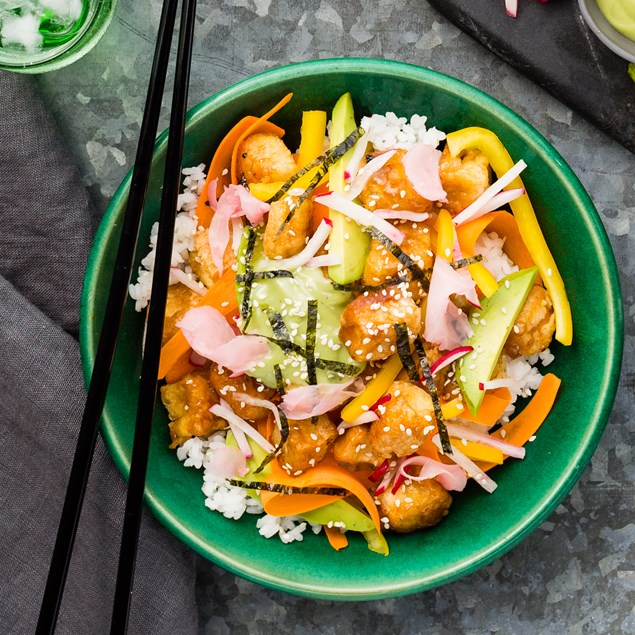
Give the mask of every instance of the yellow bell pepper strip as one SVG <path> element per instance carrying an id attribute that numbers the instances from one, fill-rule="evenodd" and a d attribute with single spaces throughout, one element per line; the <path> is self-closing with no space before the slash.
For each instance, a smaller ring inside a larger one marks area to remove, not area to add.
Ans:
<path id="1" fill-rule="evenodd" d="M 249 185 L 249 191 L 254 197 L 261 201 L 266 202 L 272 198 L 280 189 L 284 185 L 284 181 L 275 181 L 277 182 L 261 183 L 253 183 Z"/>
<path id="2" fill-rule="evenodd" d="M 571 311 L 563 281 L 544 238 L 528 195 L 524 194 L 510 203 L 515 218 L 521 235 L 549 293 L 553 304 L 556 323 L 556 339 L 564 345 L 570 345 L 572 341 L 573 329 Z M 452 156 L 456 156 L 466 149 L 477 149 L 483 152 L 488 159 L 493 170 L 499 178 L 513 167 L 514 163 L 510 155 L 500 140 L 492 131 L 477 127 L 470 127 L 447 134 L 447 146 Z M 523 187 L 522 179 L 518 177 L 510 184 L 510 188 Z"/>
<path id="3" fill-rule="evenodd" d="M 546 419 L 554 404 L 561 382 L 557 376 L 551 373 L 544 376 L 539 387 L 522 412 L 509 423 L 493 433 L 492 436 L 519 447 L 524 446 L 531 438 Z M 494 467 L 494 463 L 478 463 L 479 467 L 485 471 Z"/>
<path id="4" fill-rule="evenodd" d="M 402 368 L 401 360 L 398 355 L 394 355 L 386 361 L 375 377 L 366 386 L 363 392 L 354 398 L 341 412 L 341 418 L 345 421 L 349 422 L 353 421 L 365 412 L 379 400 L 388 390 Z"/>
<path id="5" fill-rule="evenodd" d="M 448 210 L 442 209 L 439 213 L 435 224 L 435 228 L 437 232 L 436 253 L 436 257 L 441 258 L 451 263 L 453 259 L 454 237 L 454 224 L 451 216 Z"/>
<path id="6" fill-rule="evenodd" d="M 475 461 L 482 461 L 499 465 L 503 463 L 504 455 L 501 450 L 472 441 L 464 441 L 451 437 L 451 445 L 469 458 Z"/>
<path id="7" fill-rule="evenodd" d="M 326 130 L 327 116 L 325 111 L 304 111 L 302 114 L 302 121 L 300 133 L 300 143 L 297 161 L 298 168 L 302 168 L 324 153 L 324 143 Z M 303 189 L 306 189 L 320 168 L 316 167 L 303 176 L 296 182 L 295 187 Z"/>

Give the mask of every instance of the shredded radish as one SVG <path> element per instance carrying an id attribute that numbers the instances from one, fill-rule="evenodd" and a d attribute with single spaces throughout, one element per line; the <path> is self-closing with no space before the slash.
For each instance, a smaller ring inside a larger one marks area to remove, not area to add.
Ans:
<path id="1" fill-rule="evenodd" d="M 379 496 L 387 490 L 398 471 L 397 465 L 394 465 L 386 472 L 383 478 L 374 493 L 375 497 Z"/>
<path id="2" fill-rule="evenodd" d="M 479 382 L 479 390 L 485 391 L 486 390 L 494 390 L 500 388 L 504 388 L 513 389 L 517 387 L 518 382 L 514 379 L 505 377 L 507 378 L 500 378 L 483 382 Z"/>
<path id="3" fill-rule="evenodd" d="M 348 183 L 357 175 L 361 163 L 365 156 L 369 141 L 369 134 L 366 131 L 359 139 L 351 152 L 350 157 L 345 169 L 345 178 Z"/>
<path id="4" fill-rule="evenodd" d="M 368 410 L 360 415 L 355 419 L 349 422 L 345 421 L 341 421 L 337 428 L 338 432 L 342 434 L 344 430 L 349 428 L 368 423 L 371 423 L 378 420 L 379 416 L 372 410 Z"/>
<path id="5" fill-rule="evenodd" d="M 281 428 L 281 422 L 278 407 L 271 401 L 255 397 L 254 397 L 246 393 L 234 392 L 234 397 L 247 404 L 257 407 L 261 407 L 269 410 L 272 412 L 278 428 Z"/>
<path id="6" fill-rule="evenodd" d="M 436 258 L 430 283 L 426 313 L 424 337 L 427 341 L 438 344 L 442 350 L 452 350 L 464 345 L 465 340 L 472 334 L 472 330 L 467 315 L 456 307 L 449 297 L 453 294 L 463 295 L 470 299 L 475 297 L 475 283 L 466 270 L 454 270 L 449 263 L 442 258 Z"/>
<path id="7" fill-rule="evenodd" d="M 310 268 L 327 267 L 332 266 L 336 266 L 341 264 L 342 260 L 340 256 L 336 254 L 322 254 L 324 255 L 316 256 L 307 261 L 304 266 Z"/>
<path id="8" fill-rule="evenodd" d="M 193 350 L 190 355 L 189 362 L 192 366 L 194 366 L 199 368 L 204 367 L 208 360 L 204 357 L 200 355 Z"/>
<path id="9" fill-rule="evenodd" d="M 482 211 L 491 201 L 498 194 L 516 178 L 528 165 L 521 159 L 501 177 L 485 190 L 485 192 L 453 218 L 455 225 L 459 225 L 465 222 L 478 218 L 486 212 Z"/>
<path id="10" fill-rule="evenodd" d="M 449 351 L 438 359 L 431 365 L 430 370 L 433 376 L 440 370 L 453 363 L 469 352 L 474 350 L 472 346 L 462 346 Z"/>
<path id="11" fill-rule="evenodd" d="M 439 163 L 442 153 L 429 144 L 421 143 L 415 146 L 406 153 L 403 158 L 403 163 L 406 176 L 412 185 L 413 189 L 421 196 L 429 201 L 445 201 L 447 195 L 440 180 L 439 171 Z"/>
<path id="12" fill-rule="evenodd" d="M 486 491 L 492 493 L 497 487 L 496 483 L 472 461 L 453 446 L 452 449 L 452 454 L 444 454 L 444 456 L 453 461 L 458 465 Z M 442 449 L 441 443 L 438 434 L 435 434 L 432 439 L 433 443 L 440 449 Z"/>
<path id="13" fill-rule="evenodd" d="M 310 261 L 324 244 L 328 238 L 332 229 L 332 223 L 327 219 L 323 219 L 315 232 L 302 251 L 294 256 L 284 259 L 270 261 L 270 266 L 278 270 L 282 269 L 292 271 L 305 264 Z"/>
<path id="14" fill-rule="evenodd" d="M 385 220 L 408 220 L 416 222 L 424 222 L 429 218 L 429 214 L 424 212 L 423 213 L 404 210 L 396 210 L 378 209 L 373 212 L 375 216 L 377 216 Z"/>
<path id="15" fill-rule="evenodd" d="M 274 446 L 262 436 L 258 431 L 254 429 L 252 425 L 234 413 L 228 403 L 224 400 L 220 398 L 220 403 L 213 406 L 208 410 L 213 414 L 224 419 L 229 423 L 232 430 L 237 429 L 249 437 L 268 453 L 274 450 Z"/>
<path id="16" fill-rule="evenodd" d="M 518 0 L 505 0 L 505 6 L 507 15 L 513 18 L 517 18 L 518 4 Z"/>
<path id="17" fill-rule="evenodd" d="M 193 279 L 192 275 L 185 272 L 177 267 L 170 267 L 170 285 L 179 282 L 200 295 L 205 295 L 207 290 L 205 286 Z"/>
<path id="18" fill-rule="evenodd" d="M 354 397 L 362 391 L 364 387 L 358 388 L 352 385 L 355 380 L 340 384 L 321 384 L 296 387 L 285 394 L 280 408 L 288 418 L 299 420 L 306 419 L 326 413 L 333 409 L 350 397 Z"/>
<path id="19" fill-rule="evenodd" d="M 454 437 L 471 441 L 497 449 L 501 450 L 505 455 L 521 459 L 525 458 L 525 448 L 516 446 L 486 434 L 476 432 L 472 430 L 456 424 L 447 423 L 446 426 L 449 434 Z"/>
<path id="20" fill-rule="evenodd" d="M 467 480 L 464 470 L 457 465 L 450 465 L 441 463 L 428 457 L 420 456 L 413 456 L 402 461 L 399 467 L 399 472 L 408 479 L 415 481 L 420 481 L 435 478 L 446 490 L 453 491 L 462 491 L 465 487 Z M 421 466 L 420 473 L 416 476 L 409 474 L 406 469 L 411 466 Z"/>
<path id="21" fill-rule="evenodd" d="M 232 478 L 236 476 L 243 477 L 249 471 L 246 464 L 246 458 L 251 458 L 252 454 L 250 448 L 248 455 L 244 455 L 243 449 L 225 445 L 220 447 L 214 451 L 213 458 L 210 464 L 209 469 L 214 475 L 225 478 Z M 242 436 L 248 449 L 249 447 L 246 437 Z"/>
<path id="22" fill-rule="evenodd" d="M 361 225 L 375 228 L 381 232 L 393 242 L 398 245 L 402 243 L 405 235 L 388 222 L 377 216 L 363 207 L 349 200 L 337 192 L 316 197 L 315 201 L 339 212 Z"/>
<path id="23" fill-rule="evenodd" d="M 269 347 L 266 339 L 259 336 L 242 335 L 237 336 L 223 315 L 217 310 L 208 306 L 191 308 L 177 324 L 191 347 L 200 355 L 236 372 L 240 372 L 251 369 L 260 361 L 269 354 Z"/>
<path id="24" fill-rule="evenodd" d="M 360 168 L 350 184 L 345 187 L 345 197 L 352 200 L 358 197 L 372 176 L 384 166 L 395 154 L 397 150 L 393 150 L 381 154 L 370 161 L 362 168 Z"/>
<path id="25" fill-rule="evenodd" d="M 374 483 L 378 482 L 390 468 L 390 463 L 388 459 L 384 459 L 384 461 L 368 476 L 368 480 Z"/>

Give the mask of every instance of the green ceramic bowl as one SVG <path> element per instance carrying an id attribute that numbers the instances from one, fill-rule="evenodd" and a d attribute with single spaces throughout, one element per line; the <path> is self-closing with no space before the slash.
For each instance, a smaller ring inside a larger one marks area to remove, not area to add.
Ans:
<path id="1" fill-rule="evenodd" d="M 523 461 L 510 461 L 491 473 L 500 486 L 492 496 L 473 484 L 456 497 L 449 517 L 433 530 L 407 535 L 390 535 L 391 555 L 386 558 L 369 552 L 363 539 L 352 535 L 350 546 L 337 554 L 327 546 L 324 536 L 307 535 L 303 542 L 284 545 L 278 539 L 265 540 L 258 535 L 253 516 L 232 522 L 204 508 L 200 472 L 182 467 L 168 446 L 167 416 L 160 406 L 156 412 L 146 494 L 147 503 L 159 520 L 172 532 L 199 553 L 232 572 L 266 586 L 309 597 L 342 600 L 381 599 L 428 589 L 471 573 L 505 553 L 535 529 L 552 512 L 580 476 L 598 442 L 611 409 L 619 375 L 623 341 L 620 291 L 613 254 L 600 220 L 589 197 L 562 158 L 539 133 L 509 109 L 473 87 L 430 70 L 394 62 L 352 59 L 310 62 L 268 71 L 232 86 L 194 108 L 188 118 L 184 165 L 208 162 L 214 148 L 232 124 L 245 115 L 264 113 L 287 92 L 294 91 L 294 99 L 274 120 L 288 131 L 291 148 L 297 141 L 299 117 L 303 109 L 330 109 L 342 92 L 351 91 L 358 115 L 393 111 L 401 115 L 427 114 L 430 122 L 446 132 L 473 124 L 495 130 L 516 159 L 523 158 L 530 166 L 523 176 L 546 236 L 566 282 L 573 311 L 574 341 L 571 347 L 552 346 L 557 359 L 549 369 L 563 379 L 557 402 Z M 135 413 L 143 319 L 129 302 L 124 315 L 121 339 L 103 419 L 103 434 L 115 462 L 124 475 L 128 474 Z M 114 197 L 101 226 L 90 257 L 83 296 L 81 338 L 85 376 L 90 374 L 115 253 L 115 247 L 130 180 L 128 175 Z M 148 193 L 149 214 L 140 233 L 146 238 L 159 206 L 160 180 L 166 149 L 166 134 L 157 143 L 154 176 Z"/>

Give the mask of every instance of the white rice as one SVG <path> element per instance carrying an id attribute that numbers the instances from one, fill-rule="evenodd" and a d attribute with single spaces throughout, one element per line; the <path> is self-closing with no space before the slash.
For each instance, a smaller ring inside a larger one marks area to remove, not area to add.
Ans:
<path id="1" fill-rule="evenodd" d="M 362 118 L 361 126 L 367 134 L 375 149 L 382 151 L 394 148 L 409 149 L 418 144 L 423 143 L 436 148 L 440 142 L 446 138 L 446 134 L 434 128 L 426 129 L 427 116 L 413 115 L 408 123 L 407 117 L 397 117 L 394 112 L 389 112 L 384 115 L 373 114 L 372 116 Z"/>
<path id="2" fill-rule="evenodd" d="M 201 164 L 194 167 L 182 169 L 182 173 L 185 177 L 183 184 L 183 192 L 178 196 L 177 207 L 178 213 L 176 217 L 173 249 L 172 253 L 171 266 L 179 268 L 196 279 L 189 265 L 189 254 L 194 248 L 193 239 L 198 227 L 195 212 L 199 196 L 204 186 L 206 176 L 204 172 L 205 165 Z M 150 299 L 158 233 L 158 221 L 151 227 L 150 238 L 150 251 L 141 262 L 136 283 L 129 286 L 129 294 L 135 302 L 135 311 L 142 311 L 147 305 Z M 176 281 L 170 280 L 171 284 Z"/>
<path id="3" fill-rule="evenodd" d="M 228 519 L 238 520 L 245 514 L 263 514 L 256 524 L 259 534 L 268 539 L 276 535 L 285 543 L 303 540 L 303 533 L 310 524 L 314 533 L 319 533 L 321 526 L 308 523 L 297 516 L 285 517 L 276 517 L 265 514 L 260 501 L 249 496 L 246 489 L 230 485 L 226 482 L 225 477 L 217 475 L 214 470 L 214 453 L 225 445 L 225 432 L 216 432 L 206 439 L 198 437 L 190 438 L 176 450 L 177 458 L 187 467 L 203 470 L 203 481 L 202 490 L 205 495 L 205 506 L 209 509 L 220 513 Z"/>
<path id="4" fill-rule="evenodd" d="M 519 267 L 512 262 L 503 250 L 505 239 L 499 237 L 497 233 L 493 232 L 489 233 L 483 232 L 477 240 L 475 247 L 475 253 L 483 256 L 483 265 L 487 268 L 497 281 L 514 272 L 519 271 Z"/>

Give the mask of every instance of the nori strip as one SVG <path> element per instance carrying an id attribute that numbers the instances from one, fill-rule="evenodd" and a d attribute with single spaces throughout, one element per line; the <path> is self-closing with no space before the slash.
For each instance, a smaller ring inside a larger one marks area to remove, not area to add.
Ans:
<path id="1" fill-rule="evenodd" d="M 311 385 L 317 385 L 315 358 L 315 350 L 317 329 L 318 309 L 318 304 L 316 299 L 310 299 L 307 304 L 307 313 L 306 340 L 305 351 L 307 368 L 308 382 Z"/>
<path id="2" fill-rule="evenodd" d="M 288 213 L 275 236 L 274 241 L 278 239 L 295 214 L 295 210 L 305 202 L 312 192 L 326 175 L 330 167 L 338 161 L 347 151 L 351 149 L 356 142 L 363 133 L 363 129 L 359 128 L 354 131 L 341 143 L 335 147 L 328 150 L 320 157 L 313 162 L 320 160 L 322 164 L 320 168 L 296 203 L 290 208 Z M 288 190 L 290 186 L 280 194 L 281 190 L 288 184 L 284 184 L 269 202 L 273 202 L 277 200 Z M 317 166 L 313 165 L 309 169 Z"/>
<path id="3" fill-rule="evenodd" d="M 274 450 L 268 454 L 254 472 L 254 474 L 260 473 L 264 468 L 268 464 L 277 456 L 288 439 L 289 433 L 289 426 L 287 418 L 285 414 L 282 410 L 278 409 L 280 419 L 281 433 L 280 441 Z M 274 367 L 274 370 L 276 381 L 278 391 L 281 397 L 285 395 L 285 390 L 280 367 L 277 363 Z"/>
<path id="4" fill-rule="evenodd" d="M 251 262 L 257 237 L 256 231 L 252 226 L 247 226 L 248 240 L 244 256 L 245 260 L 244 267 L 245 265 L 244 281 L 243 296 L 241 306 L 241 316 L 244 322 L 243 332 L 247 327 L 251 317 L 252 309 L 250 298 L 253 280 L 253 271 L 251 266 Z"/>
<path id="5" fill-rule="evenodd" d="M 354 293 L 359 293 L 379 291 L 385 288 L 403 283 L 409 283 L 411 279 L 404 277 L 395 277 L 376 285 L 366 285 L 359 283 L 340 284 L 331 280 L 331 284 L 335 290 Z"/>
<path id="6" fill-rule="evenodd" d="M 408 332 L 408 326 L 404 323 L 394 323 L 393 327 L 395 331 L 397 339 L 396 343 L 399 356 L 403 366 L 407 373 L 409 378 L 412 383 L 420 383 L 420 376 L 417 370 L 416 365 L 412 356 L 410 348 L 410 342 Z"/>
<path id="7" fill-rule="evenodd" d="M 237 274 L 236 277 L 237 282 L 246 282 L 248 278 L 252 282 L 255 280 L 259 280 L 281 278 L 293 278 L 292 272 L 285 270 L 274 270 L 272 271 L 267 271 L 257 272 L 253 271 L 248 274 Z"/>
<path id="8" fill-rule="evenodd" d="M 415 350 L 418 356 L 423 378 L 429 393 L 432 399 L 438 430 L 442 448 L 445 454 L 452 454 L 452 449 L 441 406 L 436 385 L 433 378 L 423 343 L 420 337 L 417 337 L 414 342 Z"/>
<path id="9" fill-rule="evenodd" d="M 476 254 L 476 255 L 458 260 L 451 263 L 451 265 L 454 269 L 458 269 L 469 266 L 476 263 L 483 261 L 483 256 L 480 254 Z"/>
<path id="10" fill-rule="evenodd" d="M 226 479 L 229 484 L 240 488 L 274 492 L 285 494 L 317 494 L 335 496 L 346 496 L 350 493 L 346 490 L 341 488 L 327 487 L 301 487 L 286 485 L 275 483 L 268 483 L 260 481 L 243 481 L 235 479 Z"/>
<path id="11" fill-rule="evenodd" d="M 396 244 L 380 231 L 374 227 L 365 228 L 370 233 L 372 237 L 380 243 L 407 268 L 411 271 L 412 279 L 420 281 L 426 292 L 428 291 L 431 274 L 431 270 L 422 268 Z"/>
<path id="12" fill-rule="evenodd" d="M 267 202 L 270 203 L 277 201 L 303 176 L 311 170 L 317 167 L 326 170 L 344 155 L 347 151 L 351 149 L 354 145 L 364 133 L 363 129 L 357 128 L 345 139 L 341 143 L 327 151 L 303 167 L 286 181 L 281 187 Z M 325 174 L 325 170 L 318 181 L 318 183 Z"/>

